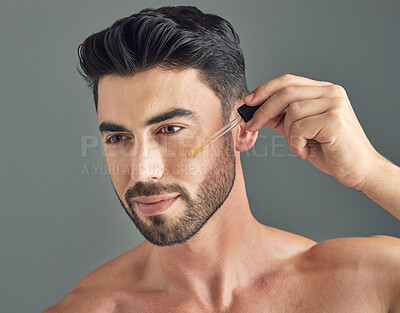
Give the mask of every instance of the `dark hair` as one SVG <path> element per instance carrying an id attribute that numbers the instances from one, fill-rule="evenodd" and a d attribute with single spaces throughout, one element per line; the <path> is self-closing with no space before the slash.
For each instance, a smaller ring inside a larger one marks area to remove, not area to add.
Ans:
<path id="1" fill-rule="evenodd" d="M 221 101 L 222 118 L 225 122 L 229 117 L 236 100 L 244 97 L 248 92 L 245 75 L 245 65 L 239 37 L 229 22 L 215 14 L 206 14 L 194 6 L 167 6 L 156 9 L 150 8 L 143 9 L 139 12 L 118 20 L 109 27 L 88 37 L 78 47 L 79 64 L 83 71 L 78 70 L 93 93 L 96 110 L 98 103 L 98 82 L 101 77 L 107 75 L 129 76 L 156 67 L 167 70 L 172 69 L 186 69 L 191 68 L 198 69 L 203 82 L 211 88 Z"/>

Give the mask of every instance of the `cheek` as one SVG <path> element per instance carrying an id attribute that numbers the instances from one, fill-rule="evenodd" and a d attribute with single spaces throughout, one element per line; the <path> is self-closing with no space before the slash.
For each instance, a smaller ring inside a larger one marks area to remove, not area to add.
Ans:
<path id="1" fill-rule="evenodd" d="M 183 156 L 175 157 L 164 157 L 164 178 L 169 182 L 175 182 L 185 187 L 194 200 L 196 198 L 196 194 L 205 177 L 212 171 L 219 154 L 221 153 L 221 146 L 223 141 L 219 139 L 197 155 L 196 157 L 192 158 L 188 157 L 187 154 L 195 145 L 188 147 L 185 154 Z"/>
<path id="2" fill-rule="evenodd" d="M 182 182 L 183 184 L 190 185 L 194 187 L 199 184 L 210 169 L 214 158 L 210 158 L 207 154 L 200 154 L 194 158 L 191 158 L 186 155 L 182 157 L 172 157 L 164 158 L 164 176 L 169 178 L 173 181 Z"/>
<path id="3" fill-rule="evenodd" d="M 164 157 L 173 158 L 185 159 L 187 156 L 189 151 L 195 146 L 196 142 L 196 137 L 194 131 L 188 131 L 184 130 L 179 133 L 173 136 L 167 137 L 169 136 L 161 137 L 158 141 L 158 145 L 161 152 Z"/>
<path id="4" fill-rule="evenodd" d="M 106 159 L 107 169 L 111 179 L 115 187 L 120 186 L 124 186 L 129 183 L 130 179 L 131 166 L 131 162 L 130 158 L 122 156 L 118 153 L 114 153 L 111 151 L 106 151 Z"/>
<path id="5" fill-rule="evenodd" d="M 173 177 L 173 180 L 182 181 L 190 181 L 190 176 L 193 176 L 193 171 L 196 166 L 187 156 L 179 157 L 174 157 L 168 156 L 164 158 L 164 177 Z"/>

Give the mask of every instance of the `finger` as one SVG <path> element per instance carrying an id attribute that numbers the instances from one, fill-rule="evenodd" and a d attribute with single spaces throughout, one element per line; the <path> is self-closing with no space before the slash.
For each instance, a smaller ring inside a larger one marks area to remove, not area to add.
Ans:
<path id="1" fill-rule="evenodd" d="M 278 131 L 282 134 L 285 135 L 284 133 L 283 126 L 287 111 L 284 110 L 283 112 L 274 118 L 267 121 L 266 124 L 269 127 Z"/>
<path id="2" fill-rule="evenodd" d="M 292 103 L 309 99 L 314 99 L 326 97 L 341 96 L 341 91 L 333 85 L 326 86 L 289 86 L 281 89 L 273 95 L 257 109 L 253 116 L 253 122 L 248 124 L 247 130 L 252 131 L 256 131 L 261 129 L 265 125 L 267 121 L 276 117 Z"/>
<path id="3" fill-rule="evenodd" d="M 292 152 L 297 153 L 304 159 L 307 158 L 310 152 L 307 143 L 309 139 L 314 139 L 320 143 L 327 143 L 326 138 L 323 140 L 319 140 L 319 137 L 323 137 L 326 130 L 328 123 L 328 115 L 326 111 L 325 113 L 308 117 L 297 121 L 293 123 L 289 133 L 288 142 Z"/>
<path id="4" fill-rule="evenodd" d="M 252 106 L 258 105 L 264 102 L 271 96 L 278 91 L 278 90 L 288 86 L 298 85 L 313 86 L 321 86 L 334 85 L 329 82 L 313 80 L 308 78 L 293 75 L 289 74 L 286 74 L 271 80 L 258 87 L 251 93 L 243 99 L 246 104 Z"/>
<path id="5" fill-rule="evenodd" d="M 295 102 L 290 104 L 287 109 L 285 119 L 283 120 L 281 125 L 277 125 L 277 127 L 282 127 L 284 135 L 288 137 L 292 124 L 297 121 L 304 118 L 324 113 L 332 107 L 332 103 L 330 98 L 325 98 L 323 99 L 312 99 L 300 101 Z"/>

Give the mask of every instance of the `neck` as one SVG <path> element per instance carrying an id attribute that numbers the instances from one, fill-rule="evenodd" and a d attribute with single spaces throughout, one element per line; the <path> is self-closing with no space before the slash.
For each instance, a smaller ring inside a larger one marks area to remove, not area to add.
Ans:
<path id="1" fill-rule="evenodd" d="M 246 285 L 266 265 L 265 252 L 261 249 L 264 227 L 252 216 L 246 194 L 244 179 L 239 157 L 237 162 L 235 183 L 227 199 L 197 234 L 185 243 L 162 247 L 158 247 L 148 243 L 150 254 L 148 266 L 151 271 L 150 276 L 152 281 L 157 282 L 157 286 L 172 292 L 181 291 L 204 298 L 210 297 L 219 302 L 227 302 L 235 289 Z"/>

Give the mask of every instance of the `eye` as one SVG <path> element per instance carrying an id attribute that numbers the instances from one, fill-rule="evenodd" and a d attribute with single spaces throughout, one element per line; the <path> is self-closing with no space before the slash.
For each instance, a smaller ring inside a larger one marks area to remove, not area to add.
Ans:
<path id="1" fill-rule="evenodd" d="M 107 144 L 111 144 L 111 145 L 120 143 L 121 140 L 126 139 L 124 138 L 129 136 L 125 136 L 120 134 L 115 134 L 117 135 L 113 135 L 107 138 L 106 142 Z"/>
<path id="2" fill-rule="evenodd" d="M 173 135 L 180 131 L 179 130 L 183 128 L 184 127 L 173 125 L 166 125 L 168 126 L 163 126 L 160 130 L 161 133 L 165 135 Z"/>

